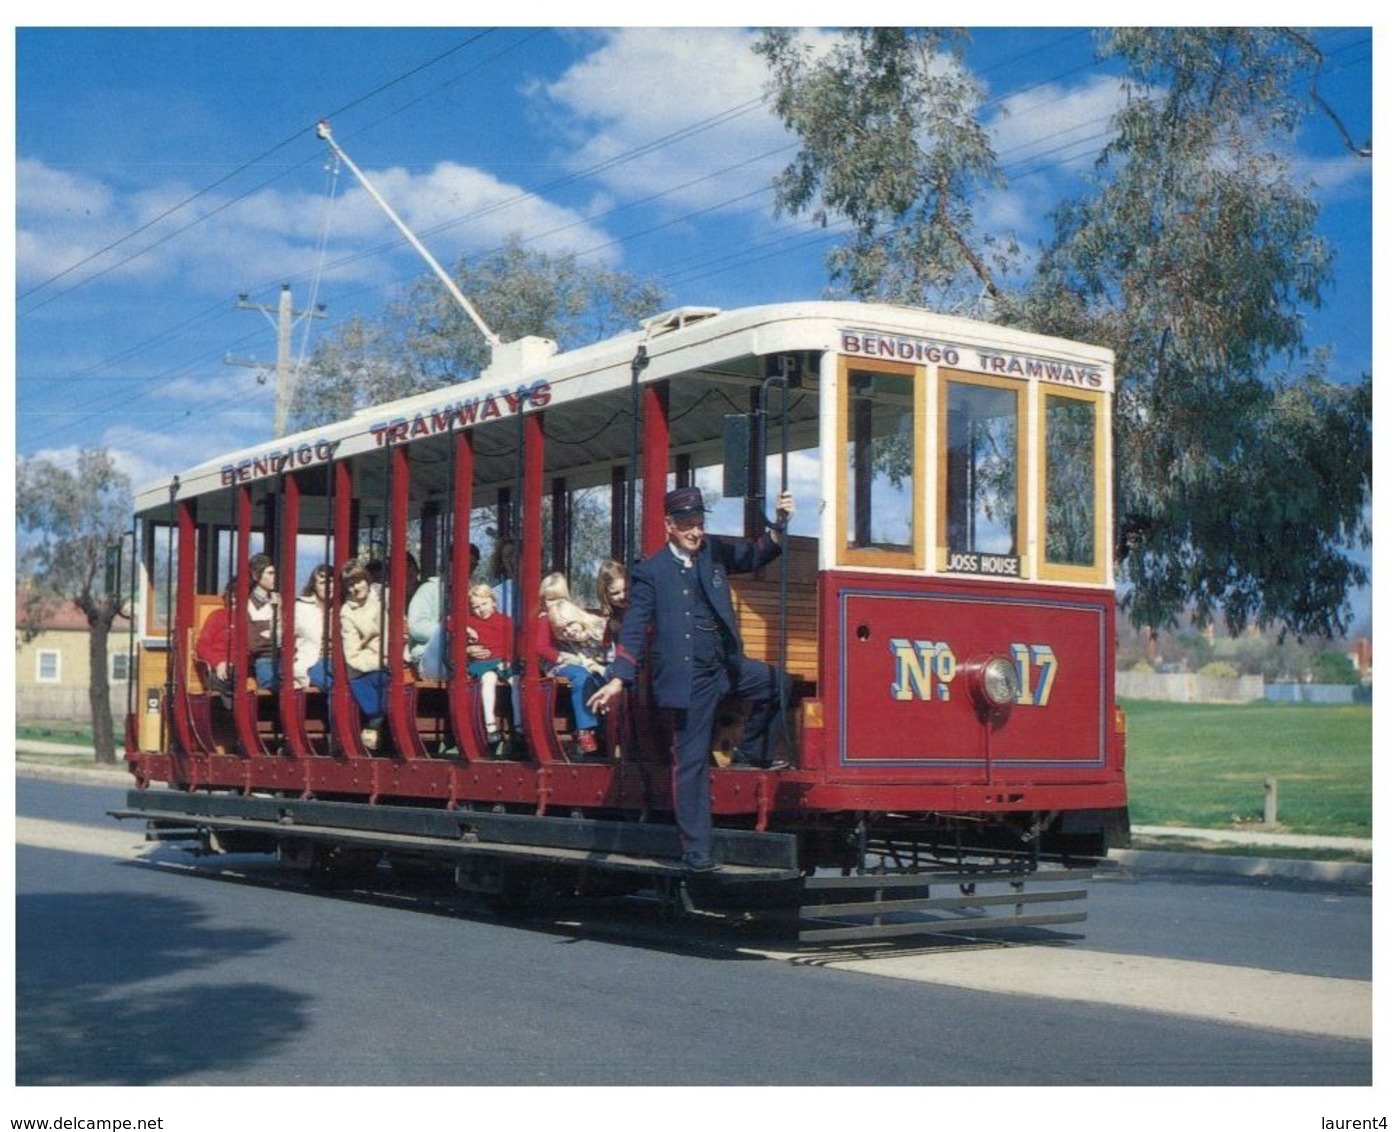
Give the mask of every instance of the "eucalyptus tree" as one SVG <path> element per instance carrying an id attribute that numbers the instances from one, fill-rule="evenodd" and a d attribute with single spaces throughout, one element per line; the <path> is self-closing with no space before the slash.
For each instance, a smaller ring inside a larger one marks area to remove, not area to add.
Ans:
<path id="1" fill-rule="evenodd" d="M 1183 613 L 1202 626 L 1219 610 L 1234 633 L 1251 621 L 1301 635 L 1342 633 L 1349 622 L 1348 592 L 1369 576 L 1349 552 L 1370 544 L 1371 386 L 1368 374 L 1344 385 L 1327 379 L 1327 350 L 1310 348 L 1305 313 L 1322 305 L 1334 255 L 1316 229 L 1320 206 L 1291 159 L 1296 129 L 1312 106 L 1307 93 L 1318 52 L 1303 35 L 1282 29 L 1133 28 L 1102 33 L 1101 50 L 1125 65 L 1124 99 L 1087 191 L 1061 208 L 1032 287 L 1006 308 L 1006 316 L 1040 330 L 1100 342 L 1116 350 L 1119 379 L 1115 417 L 1118 529 L 1116 550 L 1134 624 L 1162 627 Z"/>
<path id="2" fill-rule="evenodd" d="M 1116 351 L 1119 388 L 1115 409 L 1119 578 L 1132 623 L 1160 628 L 1184 614 L 1202 625 L 1218 610 L 1234 632 L 1250 621 L 1298 634 L 1336 634 L 1349 624 L 1348 591 L 1369 576 L 1352 552 L 1369 545 L 1371 415 L 1369 375 L 1339 384 L 1327 376 L 1328 352 L 1306 341 L 1306 312 L 1320 305 L 1331 277 L 1332 251 L 1316 231 L 1320 204 L 1292 160 L 1296 129 L 1309 112 L 1338 118 L 1317 92 L 1319 49 L 1305 34 L 1287 29 L 1118 29 L 1100 33 L 1099 53 L 1121 74 L 1122 98 L 1105 146 L 1084 191 L 1055 212 L 1052 236 L 1027 279 L 1011 272 L 1018 247 L 1013 236 L 988 236 L 976 205 L 1002 179 L 986 132 L 981 90 L 965 70 L 963 34 L 947 29 L 849 29 L 825 52 L 813 51 L 794 30 L 768 31 L 754 47 L 771 64 L 770 102 L 800 143 L 800 152 L 774 182 L 778 210 L 849 222 L 852 237 L 830 257 L 831 279 L 858 297 L 889 299 L 981 314 L 1029 329 L 1107 345 Z M 1347 152 L 1362 161 L 1369 151 L 1345 138 Z"/>
<path id="3" fill-rule="evenodd" d="M 1013 239 L 990 239 L 978 233 L 975 208 L 985 191 L 1004 185 L 988 132 L 980 117 L 985 92 L 962 61 L 966 36 L 952 28 L 850 28 L 830 49 L 820 53 L 795 29 L 766 30 L 754 46 L 770 65 L 769 99 L 776 114 L 802 142 L 798 154 L 777 177 L 774 187 L 778 214 L 811 215 L 822 227 L 841 219 L 850 225 L 850 241 L 831 252 L 827 262 L 833 281 L 856 298 L 936 306 L 975 314 L 1000 293 L 1005 271 L 1018 252 Z"/>
<path id="4" fill-rule="evenodd" d="M 114 621 L 127 610 L 117 586 L 109 584 L 108 564 L 119 551 L 131 517 L 131 484 L 104 447 L 80 450 L 73 468 L 46 457 L 21 457 L 17 462 L 16 517 L 18 532 L 17 565 L 20 584 L 16 626 L 28 640 L 40 633 L 50 613 L 69 601 L 81 611 L 89 625 L 89 704 L 96 757 L 99 762 L 115 763 L 115 739 L 108 674 L 108 643 Z"/>
<path id="5" fill-rule="evenodd" d="M 490 361 L 490 345 L 433 274 L 424 274 L 411 285 L 406 295 L 377 316 L 350 320 L 323 339 L 297 383 L 291 414 L 297 427 L 306 428 L 347 416 L 355 409 L 477 377 Z M 519 236 L 512 236 L 499 248 L 481 259 L 460 258 L 452 274 L 493 332 L 507 342 L 530 334 L 555 340 L 565 349 L 593 342 L 634 327 L 640 318 L 658 312 L 666 296 L 660 285 L 596 264 L 580 262 L 574 254 L 530 250 Z"/>

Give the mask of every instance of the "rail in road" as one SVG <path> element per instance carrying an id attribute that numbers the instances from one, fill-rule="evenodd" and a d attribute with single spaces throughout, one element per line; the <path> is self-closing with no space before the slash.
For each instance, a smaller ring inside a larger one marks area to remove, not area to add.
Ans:
<path id="1" fill-rule="evenodd" d="M 1282 1032 L 1367 1041 L 1371 1039 L 1372 985 L 1369 981 L 1288 973 L 1247 967 L 1038 944 L 1011 945 L 982 941 L 931 945 L 887 944 L 818 952 L 738 946 L 774 960 L 991 993 L 1084 1002 Z M 147 842 L 140 828 L 106 828 L 18 816 L 15 823 L 17 845 L 126 860 L 148 860 L 155 867 L 162 852 L 174 860 L 171 849 Z"/>

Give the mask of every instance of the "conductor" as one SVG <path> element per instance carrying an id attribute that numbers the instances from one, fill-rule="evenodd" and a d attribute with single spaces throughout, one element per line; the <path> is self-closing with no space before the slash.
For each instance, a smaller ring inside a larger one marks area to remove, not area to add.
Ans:
<path id="1" fill-rule="evenodd" d="M 727 575 L 753 572 L 781 555 L 784 526 L 795 510 L 791 492 L 783 491 L 777 501 L 778 520 L 758 540 L 737 545 L 706 538 L 703 496 L 697 487 L 680 487 L 665 495 L 666 545 L 634 568 L 630 600 L 619 634 L 612 678 L 589 699 L 589 707 L 600 714 L 635 680 L 649 631 L 655 628 L 650 657 L 654 702 L 668 712 L 672 735 L 673 789 L 684 867 L 690 872 L 709 872 L 718 867 L 713 857 L 709 773 L 712 728 L 719 701 L 731 692 L 754 702 L 732 761 L 734 769 L 779 770 L 788 765 L 770 754 L 783 727 L 780 712 L 783 699 L 777 668 L 743 656 Z"/>

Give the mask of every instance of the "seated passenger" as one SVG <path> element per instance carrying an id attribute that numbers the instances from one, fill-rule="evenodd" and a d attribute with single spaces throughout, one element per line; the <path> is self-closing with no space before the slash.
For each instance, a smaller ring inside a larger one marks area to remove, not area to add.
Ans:
<path id="1" fill-rule="evenodd" d="M 442 652 L 443 617 L 442 600 L 442 579 L 434 575 L 421 584 L 413 595 L 407 610 L 408 661 L 416 667 L 420 677 L 433 680 L 447 679 L 447 671 Z"/>
<path id="2" fill-rule="evenodd" d="M 588 708 L 587 701 L 605 682 L 607 669 L 603 639 L 605 624 L 602 619 L 584 610 L 570 600 L 558 600 L 551 604 L 547 615 L 559 656 L 550 674 L 569 680 L 576 731 L 574 738 L 579 754 L 590 755 L 598 752 L 597 731 L 599 718 Z"/>
<path id="3" fill-rule="evenodd" d="M 515 580 L 518 570 L 519 548 L 517 541 L 512 538 L 502 538 L 497 541 L 488 572 L 496 599 L 497 607 L 504 613 L 514 616 L 515 588 Z"/>
<path id="4" fill-rule="evenodd" d="M 361 739 L 368 750 L 377 749 L 387 701 L 388 679 L 384 658 L 384 645 L 382 633 L 382 608 L 378 591 L 373 589 L 367 572 L 359 563 L 351 561 L 341 569 L 341 586 L 345 599 L 340 611 L 340 618 L 343 654 L 348 673 L 350 690 L 364 718 Z"/>
<path id="5" fill-rule="evenodd" d="M 608 658 L 610 663 L 629 600 L 629 581 L 627 568 L 619 562 L 610 559 L 603 562 L 599 569 L 597 584 L 599 607 L 606 624 L 604 640 L 608 650 Z"/>
<path id="6" fill-rule="evenodd" d="M 433 575 L 424 581 L 413 594 L 407 610 L 408 661 L 415 666 L 420 677 L 433 680 L 446 680 L 449 674 L 443 654 L 442 641 L 444 633 L 443 584 L 440 575 Z M 480 560 L 480 549 L 474 543 L 469 545 L 471 570 L 474 575 Z"/>
<path id="7" fill-rule="evenodd" d="M 278 648 L 280 637 L 280 594 L 276 588 L 276 569 L 268 554 L 253 555 L 249 565 L 251 586 L 247 602 L 247 619 L 248 653 L 252 663 L 252 672 L 260 689 L 275 689 L 280 683 Z"/>
<path id="8" fill-rule="evenodd" d="M 500 755 L 507 753 L 508 746 L 499 729 L 496 715 L 497 695 L 501 680 L 505 680 L 510 688 L 513 702 L 519 699 L 518 678 L 512 671 L 511 661 L 514 627 L 510 616 L 497 611 L 495 598 L 490 586 L 483 583 L 473 585 L 469 592 L 470 615 L 466 621 L 468 641 L 465 651 L 468 674 L 480 682 L 482 707 L 487 742 L 491 754 Z"/>
<path id="9" fill-rule="evenodd" d="M 329 635 L 327 631 L 332 587 L 332 571 L 327 564 L 319 564 L 313 568 L 294 608 L 294 650 L 293 667 L 294 683 L 297 688 L 315 687 L 324 690 L 329 689 L 331 673 L 328 658 Z"/>
<path id="10" fill-rule="evenodd" d="M 205 690 L 218 695 L 225 706 L 231 709 L 235 674 L 242 661 L 233 648 L 233 608 L 236 592 L 236 578 L 229 578 L 221 595 L 221 604 L 210 613 L 201 628 L 194 646 L 195 657 L 203 666 L 202 678 L 206 686 Z"/>

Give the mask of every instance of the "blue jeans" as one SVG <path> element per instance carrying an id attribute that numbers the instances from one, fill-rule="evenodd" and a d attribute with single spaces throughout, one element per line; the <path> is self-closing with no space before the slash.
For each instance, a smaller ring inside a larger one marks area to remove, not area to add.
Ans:
<path id="1" fill-rule="evenodd" d="M 259 688 L 274 690 L 280 685 L 280 668 L 277 657 L 271 654 L 254 656 L 253 661 L 254 677 Z"/>
<path id="2" fill-rule="evenodd" d="M 332 672 L 328 661 L 322 658 L 308 668 L 308 680 L 311 685 L 323 691 L 328 691 L 332 683 Z"/>
<path id="3" fill-rule="evenodd" d="M 368 722 L 380 720 L 385 715 L 389 679 L 387 671 L 378 670 L 373 672 L 352 674 L 349 682 L 350 690 L 368 725 L 375 725 Z"/>
<path id="4" fill-rule="evenodd" d="M 594 692 L 603 685 L 603 677 L 597 675 L 580 665 L 565 665 L 554 668 L 553 674 L 567 679 L 570 684 L 575 727 L 580 730 L 595 729 L 599 724 L 598 717 L 587 708 L 587 701 Z"/>
<path id="5" fill-rule="evenodd" d="M 433 629 L 417 660 L 418 671 L 422 678 L 435 680 L 444 680 L 448 677 L 442 646 L 442 630 L 440 625 Z"/>

